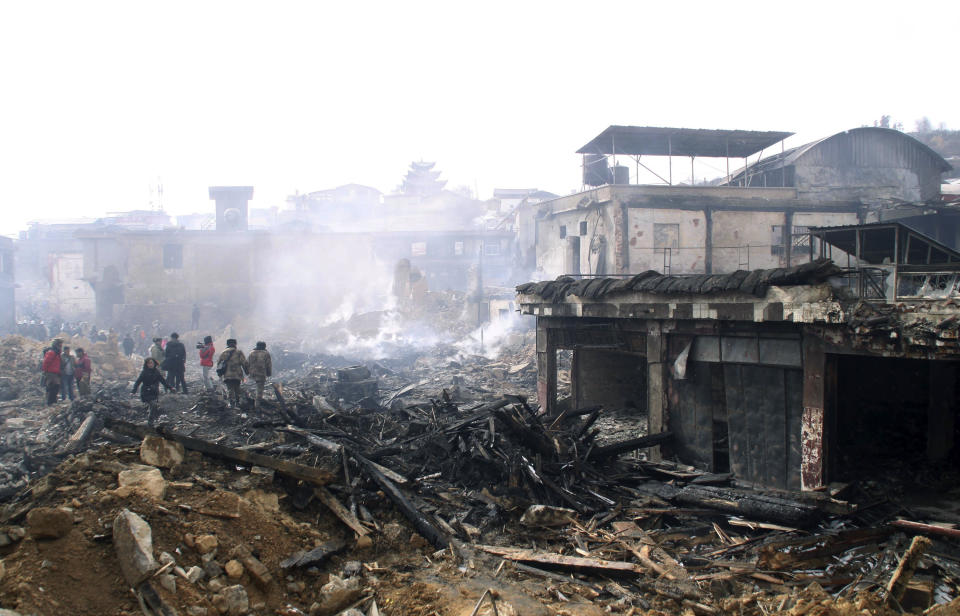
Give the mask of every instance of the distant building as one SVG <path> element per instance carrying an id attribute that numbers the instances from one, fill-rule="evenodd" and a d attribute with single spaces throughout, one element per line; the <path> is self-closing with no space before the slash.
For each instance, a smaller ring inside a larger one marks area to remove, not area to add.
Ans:
<path id="1" fill-rule="evenodd" d="M 939 155 L 902 132 L 878 128 L 855 129 L 775 155 L 731 174 L 720 186 L 670 185 L 634 185 L 617 161 L 637 161 L 646 156 L 744 158 L 781 143 L 791 133 L 611 126 L 578 151 L 584 156 L 584 183 L 598 187 L 524 207 L 523 219 L 536 221 L 534 232 L 520 235 L 519 250 L 535 250 L 538 277 L 635 274 L 647 270 L 676 274 L 723 273 L 744 269 L 787 267 L 809 260 L 808 228 L 858 224 L 872 208 L 938 197 L 941 174 L 950 167 Z M 950 247 L 956 243 L 937 237 Z"/>

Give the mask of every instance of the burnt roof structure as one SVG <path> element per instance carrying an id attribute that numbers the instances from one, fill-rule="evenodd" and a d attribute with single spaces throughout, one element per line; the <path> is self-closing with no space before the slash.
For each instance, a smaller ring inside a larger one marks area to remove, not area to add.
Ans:
<path id="1" fill-rule="evenodd" d="M 934 239 L 898 222 L 886 222 L 856 225 L 810 228 L 810 235 L 820 241 L 820 257 L 827 257 L 831 255 L 830 247 L 835 247 L 865 263 L 874 264 L 931 265 L 950 263 L 960 263 L 960 253 Z"/>
<path id="2" fill-rule="evenodd" d="M 611 125 L 576 152 L 580 154 L 676 156 L 709 157 L 746 157 L 782 141 L 794 133 L 789 132 L 771 131 L 760 131 L 627 126 Z"/>

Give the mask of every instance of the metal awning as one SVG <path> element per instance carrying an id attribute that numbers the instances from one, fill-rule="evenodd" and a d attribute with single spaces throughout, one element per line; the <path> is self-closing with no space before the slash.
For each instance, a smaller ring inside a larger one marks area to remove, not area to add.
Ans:
<path id="1" fill-rule="evenodd" d="M 931 265 L 960 262 L 960 253 L 930 237 L 898 222 L 887 222 L 834 227 L 813 227 L 809 229 L 810 235 L 818 239 L 824 244 L 835 247 L 865 263 L 879 265 L 883 264 L 912 265 Z"/>
<path id="2" fill-rule="evenodd" d="M 620 126 L 612 125 L 576 152 L 580 154 L 678 156 L 707 157 L 731 157 L 744 158 L 781 141 L 794 134 L 790 132 L 698 129 L 658 127 Z"/>

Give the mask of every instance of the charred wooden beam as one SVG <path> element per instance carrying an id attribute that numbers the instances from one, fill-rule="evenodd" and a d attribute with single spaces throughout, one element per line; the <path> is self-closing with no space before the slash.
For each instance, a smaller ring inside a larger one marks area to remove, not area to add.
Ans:
<path id="1" fill-rule="evenodd" d="M 652 447 L 663 443 L 672 438 L 673 436 L 672 432 L 667 431 L 659 433 L 619 442 L 595 448 L 591 451 L 590 458 L 596 460 L 600 460 L 640 449 Z"/>
<path id="2" fill-rule="evenodd" d="M 88 412 L 80 426 L 68 440 L 65 444 L 62 450 L 63 453 L 72 453 L 83 447 L 89 440 L 95 431 L 98 423 L 98 418 L 96 413 L 92 412 Z"/>
<path id="3" fill-rule="evenodd" d="M 163 437 L 181 444 L 186 448 L 229 461 L 271 468 L 284 475 L 316 485 L 325 485 L 334 480 L 334 476 L 326 471 L 252 452 L 228 447 L 176 433 L 164 427 L 152 428 L 106 417 L 104 423 L 106 427 L 116 432 L 141 438 L 147 435 L 158 434 Z"/>
<path id="4" fill-rule="evenodd" d="M 819 510 L 813 505 L 793 500 L 740 490 L 707 486 L 688 485 L 677 492 L 675 500 L 684 504 L 706 507 L 755 519 L 770 520 L 794 526 L 803 527 L 811 525 L 819 516 Z"/>

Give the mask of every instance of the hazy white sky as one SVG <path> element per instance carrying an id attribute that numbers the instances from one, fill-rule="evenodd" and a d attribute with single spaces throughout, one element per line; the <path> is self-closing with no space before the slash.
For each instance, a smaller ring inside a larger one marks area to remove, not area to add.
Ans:
<path id="1" fill-rule="evenodd" d="M 787 147 L 891 115 L 910 129 L 919 116 L 960 129 L 954 29 L 960 21 L 960 2 L 599 2 L 152 2 L 4 2 L 0 7 L 0 177 L 1 233 L 12 234 L 37 218 L 91 216 L 148 206 L 150 185 L 162 179 L 167 212 L 213 211 L 205 187 L 222 184 L 255 185 L 254 208 L 283 204 L 285 196 L 358 181 L 388 192 L 398 185 L 411 159 L 435 160 L 450 185 L 476 186 L 484 199 L 497 187 L 535 187 L 564 194 L 580 186 L 578 148 L 610 124 L 796 131 Z"/>

